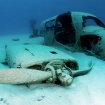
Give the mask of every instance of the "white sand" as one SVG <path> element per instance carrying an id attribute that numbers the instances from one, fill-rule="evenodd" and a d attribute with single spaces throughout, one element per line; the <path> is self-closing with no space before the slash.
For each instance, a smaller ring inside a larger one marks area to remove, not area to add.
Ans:
<path id="1" fill-rule="evenodd" d="M 105 103 L 105 61 L 103 61 L 94 57 L 88 56 L 83 53 L 72 53 L 68 51 L 65 52 L 68 53 L 75 58 L 76 58 L 79 63 L 80 68 L 85 68 L 89 61 L 92 59 L 93 63 L 93 68 L 90 73 L 82 76 L 75 77 L 73 82 L 70 86 L 64 87 L 59 85 L 51 84 L 34 84 L 29 87 L 31 88 L 28 88 L 24 85 L 16 85 L 0 84 L 0 105 L 79 105 L 104 105 Z M 0 62 L 2 62 L 6 57 L 5 49 L 5 45 L 19 44 L 26 43 L 44 44 L 43 38 L 30 39 L 29 40 L 28 35 L 22 35 L 26 37 L 23 37 L 19 35 L 15 36 L 7 37 L 9 38 L 4 37 L 0 38 Z M 0 69 L 9 68 L 8 66 L 4 66 L 3 64 L 0 64 Z M 18 38 L 21 40 L 19 41 L 12 41 L 13 38 Z"/>

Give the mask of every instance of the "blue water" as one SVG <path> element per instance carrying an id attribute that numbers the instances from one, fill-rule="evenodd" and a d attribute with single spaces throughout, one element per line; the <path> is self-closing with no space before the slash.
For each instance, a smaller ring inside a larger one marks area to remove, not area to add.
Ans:
<path id="1" fill-rule="evenodd" d="M 25 33 L 30 33 L 29 23 L 30 19 L 31 19 L 35 18 L 37 22 L 36 27 L 36 28 L 40 28 L 40 25 L 42 21 L 48 18 L 58 14 L 61 13 L 68 11 L 68 10 L 73 11 L 78 11 L 87 12 L 93 14 L 97 16 L 105 23 L 105 8 L 104 3 L 105 5 L 105 0 L 0 0 L 0 35 L 14 34 Z"/>

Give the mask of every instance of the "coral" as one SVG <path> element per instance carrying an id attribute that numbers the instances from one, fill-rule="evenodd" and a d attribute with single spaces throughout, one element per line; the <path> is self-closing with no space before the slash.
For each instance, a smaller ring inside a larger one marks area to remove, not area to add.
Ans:
<path id="1" fill-rule="evenodd" d="M 32 32 L 32 33 L 29 37 L 29 38 L 33 38 L 38 36 L 38 29 L 35 29 L 36 23 L 36 19 L 30 19 L 30 23 L 28 24 L 30 24 L 30 28 Z"/>

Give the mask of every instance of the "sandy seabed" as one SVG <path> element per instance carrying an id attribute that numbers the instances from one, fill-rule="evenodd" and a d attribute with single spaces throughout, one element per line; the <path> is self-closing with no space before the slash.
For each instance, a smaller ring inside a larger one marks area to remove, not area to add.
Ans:
<path id="1" fill-rule="evenodd" d="M 86 55 L 83 53 L 81 53 L 77 52 L 73 53 L 69 51 L 64 51 L 74 57 L 78 62 L 79 64 L 80 69 L 81 69 L 85 68 L 90 60 L 94 61 L 93 62 L 93 68 L 88 74 L 81 76 L 75 77 L 71 85 L 69 86 L 63 86 L 55 84 L 34 84 L 30 85 L 30 88 L 27 88 L 26 85 L 20 85 L 4 84 L 0 84 L 0 105 L 79 105 L 104 105 L 105 103 L 105 61 L 99 59 L 95 57 Z M 5 36 L 0 38 L 0 62 L 1 62 L 6 58 L 5 46 L 7 46 L 17 44 L 43 44 L 44 42 L 43 38 L 42 37 L 34 38 L 29 38 L 29 36 L 27 35 L 12 35 L 10 36 Z M 4 65 L 1 63 L 0 63 L 0 70 L 4 69 L 5 68 L 9 68 L 9 67 Z M 18 41 L 14 41 L 11 39 L 16 39 L 16 38 L 20 40 Z"/>

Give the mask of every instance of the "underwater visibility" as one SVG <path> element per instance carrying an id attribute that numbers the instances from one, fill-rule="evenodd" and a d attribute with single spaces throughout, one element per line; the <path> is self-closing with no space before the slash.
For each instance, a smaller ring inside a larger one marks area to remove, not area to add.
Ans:
<path id="1" fill-rule="evenodd" d="M 42 105 L 59 105 L 57 104 L 66 105 L 76 105 L 79 103 L 82 105 L 103 105 L 105 102 L 104 98 L 105 96 L 105 86 L 104 82 L 105 78 L 105 65 L 104 67 L 105 59 L 105 25 L 104 4 L 104 0 L 99 1 L 93 0 L 91 2 L 87 0 L 83 1 L 83 0 L 78 1 L 74 0 L 68 1 L 70 0 L 57 0 L 53 1 L 43 0 L 0 0 L 0 11 L 1 15 L 0 20 L 0 105 Z"/>

